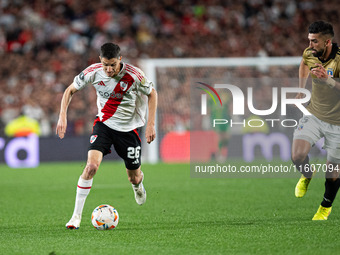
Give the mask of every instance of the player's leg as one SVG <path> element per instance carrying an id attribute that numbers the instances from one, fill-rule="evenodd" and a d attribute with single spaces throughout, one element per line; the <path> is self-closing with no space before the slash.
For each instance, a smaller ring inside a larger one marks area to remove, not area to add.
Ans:
<path id="1" fill-rule="evenodd" d="M 101 122 L 96 120 L 94 124 L 93 131 L 89 141 L 88 154 L 87 163 L 78 181 L 76 198 L 74 211 L 73 215 L 71 219 L 65 226 L 70 229 L 75 229 L 79 228 L 80 223 L 83 210 L 86 198 L 90 191 L 93 181 L 93 177 L 96 173 L 102 160 L 104 155 L 110 153 L 110 148 L 112 144 L 112 141 L 110 133 L 111 129 Z"/>
<path id="2" fill-rule="evenodd" d="M 334 201 L 340 186 L 339 172 L 336 170 L 338 170 L 340 166 L 339 164 L 335 164 L 327 161 L 327 167 L 328 171 L 326 174 L 325 187 L 325 191 L 322 202 L 317 211 L 312 220 L 327 220 L 329 215 L 330 215 L 332 208 L 333 201 Z"/>
<path id="3" fill-rule="evenodd" d="M 146 191 L 143 184 L 144 176 L 143 172 L 141 171 L 141 167 L 137 168 L 139 169 L 133 170 L 126 169 L 127 171 L 128 178 L 131 184 L 134 191 L 135 197 L 137 204 L 141 205 L 145 203 L 146 199 Z"/>
<path id="4" fill-rule="evenodd" d="M 333 163 L 327 161 L 327 168 L 328 170 L 326 174 L 325 187 L 325 191 L 324 195 L 323 200 L 320 204 L 324 207 L 331 207 L 340 186 L 339 171 L 339 164 Z"/>
<path id="5" fill-rule="evenodd" d="M 340 186 L 339 172 L 340 162 L 340 126 L 324 123 L 325 134 L 325 138 L 324 147 L 327 151 L 327 168 L 325 184 L 325 190 L 322 202 L 312 220 L 327 220 L 330 213 L 332 209 L 332 205 L 334 201 Z"/>
<path id="6" fill-rule="evenodd" d="M 292 147 L 292 160 L 296 167 L 302 174 L 295 188 L 295 197 L 303 197 L 306 193 L 311 180 L 312 176 L 314 172 L 309 163 L 309 159 L 308 154 L 312 146 L 323 136 L 322 131 L 320 127 L 321 125 L 320 121 L 312 115 L 310 116 L 305 116 L 300 119 L 298 127 L 295 129 Z"/>
<path id="7" fill-rule="evenodd" d="M 129 182 L 134 185 L 137 185 L 143 181 L 143 172 L 141 171 L 141 167 L 137 168 L 139 169 L 132 170 L 126 169 L 128 177 Z"/>
<path id="8" fill-rule="evenodd" d="M 133 190 L 135 195 L 136 202 L 140 205 L 144 204 L 146 200 L 146 192 L 143 183 L 144 175 L 141 169 L 141 141 L 137 130 L 133 130 L 129 132 L 122 132 L 114 131 L 116 132 L 114 144 L 115 149 L 118 155 L 124 160 L 129 181 L 132 185 Z"/>
<path id="9" fill-rule="evenodd" d="M 230 136 L 226 128 L 225 130 L 221 131 L 218 132 L 219 141 L 218 148 L 218 153 L 217 158 L 216 156 L 217 161 L 221 162 L 225 162 L 227 158 L 228 154 L 228 143 L 229 145 Z"/>
<path id="10" fill-rule="evenodd" d="M 103 157 L 103 153 L 100 151 L 94 150 L 90 150 L 88 153 L 88 158 L 87 163 L 83 171 L 83 172 L 78 181 L 77 188 L 76 203 L 75 201 L 74 215 L 82 215 L 82 213 L 86 198 L 88 195 L 92 186 L 93 180 L 93 178 L 97 171 L 99 167 Z"/>
<path id="11" fill-rule="evenodd" d="M 296 167 L 302 174 L 295 188 L 295 196 L 298 197 L 302 197 L 306 194 L 310 181 L 311 181 L 313 172 L 311 171 L 309 163 L 309 159 L 308 154 L 311 148 L 311 146 L 309 142 L 301 139 L 295 139 L 294 141 L 293 139 L 292 152 L 292 160 Z"/>
<path id="12" fill-rule="evenodd" d="M 338 149 L 328 149 L 327 152 L 328 152 L 327 159 L 327 170 L 325 184 L 325 190 L 322 202 L 312 220 L 327 220 L 329 215 L 330 215 L 332 209 L 332 205 L 334 201 L 340 186 L 339 172 L 340 162 L 339 155 L 333 156 L 330 155 L 334 153 L 338 153 Z M 335 162 L 337 163 L 332 163 Z"/>
<path id="13" fill-rule="evenodd" d="M 78 229 L 81 221 L 82 213 L 84 207 L 85 201 L 91 189 L 93 181 L 93 177 L 96 173 L 99 167 L 103 157 L 103 152 L 96 150 L 88 150 L 88 156 L 87 163 L 84 169 L 82 174 L 79 178 L 77 185 L 77 189 L 75 203 L 74 211 L 70 221 L 66 224 L 66 228 L 71 229 Z"/>
<path id="14" fill-rule="evenodd" d="M 312 174 L 309 170 L 309 159 L 308 154 L 311 148 L 311 144 L 307 141 L 302 139 L 295 139 L 293 140 L 292 149 L 292 160 L 298 170 L 307 178 L 311 178 Z"/>

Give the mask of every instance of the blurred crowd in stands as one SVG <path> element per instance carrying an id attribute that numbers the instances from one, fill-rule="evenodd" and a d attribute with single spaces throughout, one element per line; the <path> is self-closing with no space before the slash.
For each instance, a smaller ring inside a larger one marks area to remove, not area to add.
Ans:
<path id="1" fill-rule="evenodd" d="M 300 56 L 304 48 L 308 46 L 307 27 L 313 21 L 322 19 L 333 23 L 337 37 L 338 33 L 339 2 L 335 0 L 324 1 L 308 0 L 161 0 L 154 1 L 119 0 L 0 0 L 0 135 L 3 135 L 5 125 L 22 114 L 27 115 L 39 121 L 41 136 L 53 135 L 57 119 L 63 91 L 84 68 L 93 63 L 98 62 L 98 49 L 103 43 L 110 41 L 119 44 L 122 50 L 123 60 L 137 65 L 139 58 L 181 58 L 283 56 Z M 95 102 L 96 96 L 92 88 L 86 88 L 74 97 L 68 115 L 68 134 L 81 135 L 89 133 L 97 110 Z M 158 87 L 160 105 L 159 114 L 162 118 L 162 111 L 175 113 L 188 119 L 190 106 L 188 100 L 190 89 L 182 87 L 191 85 L 184 79 L 165 79 L 158 84 L 165 87 Z M 180 119 L 179 128 L 186 128 L 187 124 Z M 173 128 L 162 124 L 161 128 L 165 131 Z"/>

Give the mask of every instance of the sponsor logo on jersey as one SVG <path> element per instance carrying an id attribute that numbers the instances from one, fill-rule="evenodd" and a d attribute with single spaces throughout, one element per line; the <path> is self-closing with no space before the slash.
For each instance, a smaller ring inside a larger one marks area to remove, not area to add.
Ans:
<path id="1" fill-rule="evenodd" d="M 124 91 L 127 89 L 128 85 L 128 83 L 122 82 L 120 82 L 120 86 L 123 92 Z"/>
<path id="2" fill-rule="evenodd" d="M 115 93 L 115 91 L 111 92 L 113 93 L 99 91 L 98 92 L 102 97 L 107 98 L 115 98 L 119 99 L 123 97 L 124 96 L 120 93 Z"/>
<path id="3" fill-rule="evenodd" d="M 102 81 L 101 81 L 97 84 L 101 86 L 106 86 L 104 82 Z"/>
<path id="4" fill-rule="evenodd" d="M 92 135 L 90 138 L 90 142 L 91 144 L 94 143 L 98 136 L 99 135 Z"/>
<path id="5" fill-rule="evenodd" d="M 329 77 L 333 77 L 334 72 L 333 68 L 328 68 L 327 71 L 327 73 Z"/>

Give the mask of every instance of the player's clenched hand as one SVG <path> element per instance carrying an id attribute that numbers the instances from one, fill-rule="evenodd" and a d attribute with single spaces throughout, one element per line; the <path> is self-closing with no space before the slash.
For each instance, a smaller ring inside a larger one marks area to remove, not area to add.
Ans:
<path id="1" fill-rule="evenodd" d="M 316 77 L 320 79 L 324 78 L 328 78 L 328 76 L 327 72 L 323 66 L 319 63 L 315 63 L 316 67 L 314 67 L 311 71 L 311 73 L 315 75 Z"/>
<path id="2" fill-rule="evenodd" d="M 59 118 L 56 129 L 56 134 L 60 137 L 58 138 L 63 139 L 66 131 L 67 123 L 67 119 L 64 117 L 59 117 Z"/>
<path id="3" fill-rule="evenodd" d="M 145 135 L 147 143 L 151 143 L 156 137 L 156 134 L 154 126 L 150 125 L 147 125 Z"/>

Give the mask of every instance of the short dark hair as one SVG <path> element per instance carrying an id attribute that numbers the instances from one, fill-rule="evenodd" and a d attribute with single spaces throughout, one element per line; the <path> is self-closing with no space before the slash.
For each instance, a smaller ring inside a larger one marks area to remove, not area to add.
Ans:
<path id="1" fill-rule="evenodd" d="M 120 52 L 120 48 L 117 44 L 111 43 L 106 43 L 102 45 L 100 49 L 100 56 L 108 59 L 117 58 L 117 59 L 121 56 Z"/>
<path id="2" fill-rule="evenodd" d="M 331 35 L 331 37 L 334 37 L 334 32 L 332 24 L 329 23 L 321 20 L 322 21 L 318 21 L 314 22 L 309 26 L 308 31 L 308 32 L 313 34 L 320 33 L 323 35 Z"/>

